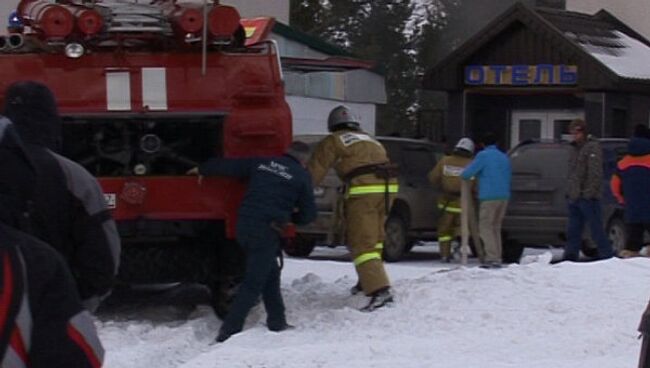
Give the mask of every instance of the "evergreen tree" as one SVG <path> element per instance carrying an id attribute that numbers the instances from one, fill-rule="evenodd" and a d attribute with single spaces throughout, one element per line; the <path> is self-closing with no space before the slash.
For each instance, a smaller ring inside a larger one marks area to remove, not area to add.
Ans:
<path id="1" fill-rule="evenodd" d="M 419 94 L 423 69 L 432 65 L 425 65 L 427 58 L 419 57 L 427 52 L 430 42 L 435 42 L 435 36 L 446 18 L 443 11 L 446 2 L 453 2 L 457 0 L 433 0 L 416 2 L 409 0 L 291 0 L 291 24 L 298 29 L 333 43 L 359 58 L 377 61 L 379 71 L 384 73 L 388 98 L 387 104 L 379 109 L 377 128 L 378 134 L 387 134 L 398 133 L 404 136 L 411 136 L 415 134 Z"/>

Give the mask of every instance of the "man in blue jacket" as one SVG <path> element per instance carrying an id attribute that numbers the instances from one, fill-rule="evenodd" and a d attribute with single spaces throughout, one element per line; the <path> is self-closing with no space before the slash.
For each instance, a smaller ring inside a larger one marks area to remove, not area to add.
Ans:
<path id="1" fill-rule="evenodd" d="M 466 181 L 474 177 L 478 177 L 479 195 L 479 229 L 480 237 L 483 242 L 485 253 L 484 264 L 480 267 L 489 268 L 501 268 L 502 250 L 501 227 L 506 210 L 511 190 L 511 166 L 508 156 L 498 149 L 496 136 L 492 133 L 488 133 L 482 140 L 484 148 L 464 170 L 460 176 Z"/>
<path id="2" fill-rule="evenodd" d="M 291 327 L 286 321 L 285 308 L 280 289 L 280 268 L 277 258 L 281 251 L 280 229 L 290 222 L 300 225 L 306 224 L 314 220 L 317 213 L 310 176 L 304 166 L 309 156 L 309 147 L 301 142 L 293 142 L 285 155 L 277 157 L 230 159 L 213 158 L 187 173 L 205 176 L 231 176 L 249 179 L 248 189 L 239 209 L 236 233 L 237 241 L 246 253 L 247 259 L 245 276 L 229 312 L 220 329 L 216 342 L 222 342 L 242 330 L 246 317 L 261 295 L 267 314 L 267 326 L 269 330 L 278 332 Z"/>

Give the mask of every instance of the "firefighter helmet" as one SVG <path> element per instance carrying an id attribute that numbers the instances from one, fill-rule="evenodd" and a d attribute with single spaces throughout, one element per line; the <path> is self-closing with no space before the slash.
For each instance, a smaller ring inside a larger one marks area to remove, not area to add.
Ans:
<path id="1" fill-rule="evenodd" d="M 469 138 L 464 137 L 459 140 L 455 147 L 456 150 L 461 149 L 466 151 L 470 153 L 474 153 L 474 150 L 475 146 L 473 141 Z"/>
<path id="2" fill-rule="evenodd" d="M 359 129 L 360 125 L 357 118 L 353 115 L 351 111 L 348 107 L 343 105 L 339 105 L 331 111 L 328 117 L 328 129 L 330 132 L 342 127 L 354 129 Z"/>

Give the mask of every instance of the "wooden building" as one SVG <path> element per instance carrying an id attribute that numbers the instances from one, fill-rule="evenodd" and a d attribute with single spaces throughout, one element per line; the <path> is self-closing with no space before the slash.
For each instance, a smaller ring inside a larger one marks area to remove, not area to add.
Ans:
<path id="1" fill-rule="evenodd" d="M 519 3 L 511 7 L 442 61 L 427 71 L 424 80 L 424 89 L 447 92 L 446 120 L 442 131 L 451 141 L 466 135 L 477 138 L 489 130 L 496 133 L 507 148 L 530 138 L 561 138 L 572 119 L 580 117 L 586 120 L 593 134 L 605 137 L 627 137 L 637 123 L 646 124 L 650 121 L 650 42 L 604 9 L 593 15 L 554 9 L 533 9 Z"/>

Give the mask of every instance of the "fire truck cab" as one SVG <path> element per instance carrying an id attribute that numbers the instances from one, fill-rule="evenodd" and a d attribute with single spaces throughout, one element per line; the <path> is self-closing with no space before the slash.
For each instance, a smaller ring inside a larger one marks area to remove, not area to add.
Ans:
<path id="1" fill-rule="evenodd" d="M 291 142 L 291 112 L 285 101 L 280 60 L 277 49 L 271 41 L 252 42 L 270 30 L 272 19 L 243 22 L 235 8 L 210 1 L 205 4 L 178 3 L 174 0 L 129 1 L 121 0 L 22 0 L 17 5 L 17 22 L 10 24 L 8 35 L 0 37 L 0 101 L 8 85 L 21 80 L 34 80 L 47 84 L 55 94 L 63 121 L 63 154 L 82 165 L 100 181 L 122 237 L 121 281 L 132 283 L 153 283 L 187 281 L 203 283 L 211 287 L 215 311 L 222 316 L 243 268 L 243 256 L 233 240 L 237 209 L 246 186 L 246 182 L 224 178 L 211 178 L 198 182 L 197 177 L 184 175 L 191 168 L 211 157 L 237 157 L 281 154 Z"/>

